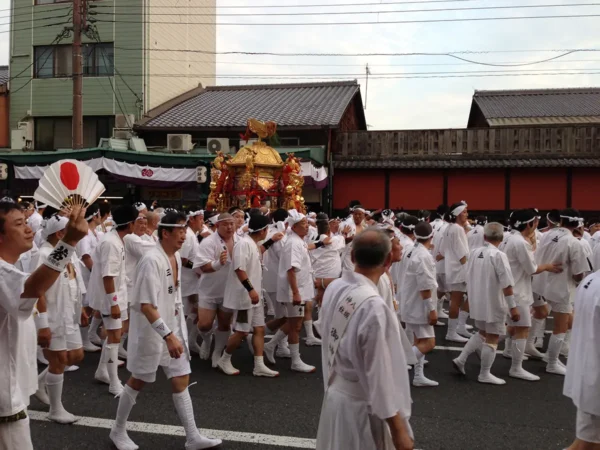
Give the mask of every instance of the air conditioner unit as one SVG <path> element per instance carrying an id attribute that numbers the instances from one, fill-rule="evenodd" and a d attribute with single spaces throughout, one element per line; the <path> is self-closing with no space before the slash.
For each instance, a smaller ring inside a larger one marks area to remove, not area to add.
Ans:
<path id="1" fill-rule="evenodd" d="M 119 114 L 115 115 L 115 128 L 131 129 L 133 126 L 135 122 L 135 115 L 133 114 Z"/>
<path id="2" fill-rule="evenodd" d="M 129 142 L 129 145 L 132 150 L 139 152 L 147 152 L 148 150 L 145 144 L 145 143 L 144 139 L 135 137 L 132 137 Z"/>
<path id="3" fill-rule="evenodd" d="M 113 136 L 111 137 L 118 139 L 131 139 L 133 136 L 133 132 L 132 134 L 131 128 L 113 128 Z"/>
<path id="4" fill-rule="evenodd" d="M 206 166 L 198 166 L 197 169 L 197 183 L 200 184 L 205 183 L 207 179 L 207 170 Z"/>
<path id="5" fill-rule="evenodd" d="M 25 134 L 27 142 L 28 141 L 33 141 L 33 123 L 31 122 L 18 122 L 18 129 L 21 130 L 25 130 Z"/>
<path id="6" fill-rule="evenodd" d="M 24 129 L 17 129 L 11 131 L 11 150 L 23 150 L 27 148 L 27 131 Z"/>
<path id="7" fill-rule="evenodd" d="M 7 180 L 8 176 L 8 168 L 7 164 L 2 163 L 1 165 L 0 163 L 0 180 L 5 181 L 3 180 Z M 206 168 L 205 171 L 206 173 Z"/>
<path id="8" fill-rule="evenodd" d="M 187 134 L 167 134 L 168 148 L 169 151 L 175 153 L 189 153 L 193 149 L 193 145 L 191 135 Z"/>
<path id="9" fill-rule="evenodd" d="M 207 149 L 210 154 L 215 154 L 219 151 L 222 151 L 224 153 L 230 153 L 229 139 L 225 138 L 207 138 Z"/>

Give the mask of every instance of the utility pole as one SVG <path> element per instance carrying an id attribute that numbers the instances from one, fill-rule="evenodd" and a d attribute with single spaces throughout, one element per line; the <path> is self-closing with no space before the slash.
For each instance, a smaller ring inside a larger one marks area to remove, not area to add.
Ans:
<path id="1" fill-rule="evenodd" d="M 367 62 L 366 66 L 365 71 L 366 69 L 366 77 L 365 96 L 365 103 L 364 108 L 366 111 L 367 107 L 368 89 L 368 83 L 369 75 L 371 74 L 370 71 L 368 64 Z"/>
<path id="2" fill-rule="evenodd" d="M 73 149 L 83 149 L 83 69 L 82 46 L 82 33 L 87 21 L 85 18 L 86 0 L 73 0 L 73 30 L 72 61 L 73 93 L 72 136 L 72 145 Z"/>

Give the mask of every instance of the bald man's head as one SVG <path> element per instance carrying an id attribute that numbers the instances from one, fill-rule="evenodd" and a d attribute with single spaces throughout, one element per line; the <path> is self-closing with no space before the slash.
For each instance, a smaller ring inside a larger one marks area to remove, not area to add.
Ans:
<path id="1" fill-rule="evenodd" d="M 389 237 L 384 231 L 377 229 L 368 229 L 355 237 L 352 243 L 352 260 L 357 267 L 363 269 L 372 269 L 384 266 L 387 258 L 391 251 L 392 245 Z"/>
<path id="2" fill-rule="evenodd" d="M 146 212 L 145 215 L 147 222 L 147 226 L 148 228 L 153 230 L 157 228 L 160 219 L 159 215 L 153 212 Z"/>

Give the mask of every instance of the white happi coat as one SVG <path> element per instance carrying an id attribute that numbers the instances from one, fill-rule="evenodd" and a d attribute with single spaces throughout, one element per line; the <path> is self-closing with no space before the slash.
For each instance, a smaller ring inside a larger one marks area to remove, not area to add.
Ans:
<path id="1" fill-rule="evenodd" d="M 113 305 L 107 300 L 106 293 L 103 282 L 103 277 L 114 277 L 115 292 L 117 295 L 119 308 L 122 310 L 126 309 L 128 305 L 128 301 L 126 279 L 125 254 L 124 243 L 115 230 L 105 234 L 94 252 L 93 259 L 94 263 L 87 290 L 87 300 L 90 306 L 105 316 L 110 315 L 110 310 Z"/>
<path id="2" fill-rule="evenodd" d="M 40 228 L 43 221 L 42 215 L 37 211 L 36 211 L 28 218 L 27 223 L 32 230 L 34 234 L 37 233 Z"/>
<path id="3" fill-rule="evenodd" d="M 92 256 L 96 248 L 100 242 L 104 233 L 98 231 L 95 233 L 91 230 L 89 230 L 87 235 L 81 240 L 77 243 L 76 248 L 77 257 L 82 258 L 86 255 Z M 82 271 L 82 277 L 86 286 L 88 286 L 91 273 L 92 272 L 85 267 L 85 270 Z"/>
<path id="4" fill-rule="evenodd" d="M 475 227 L 470 230 L 467 234 L 467 238 L 469 249 L 471 250 L 482 247 L 484 244 L 484 227 L 480 225 L 476 225 Z"/>
<path id="5" fill-rule="evenodd" d="M 405 238 L 400 240 L 402 247 L 402 258 L 399 262 L 392 264 L 391 270 L 392 278 L 396 286 L 396 298 L 399 308 L 396 313 L 401 317 L 401 312 L 403 308 L 402 290 L 408 262 L 406 257 L 412 250 L 414 246 L 414 241 L 402 234 Z"/>
<path id="6" fill-rule="evenodd" d="M 192 269 L 184 267 L 181 274 L 182 284 L 181 288 L 182 292 L 182 297 L 187 297 L 191 295 L 198 294 L 199 282 L 200 282 L 198 274 Z M 182 259 L 186 259 L 194 263 L 198 252 L 199 244 L 196 234 L 188 227 L 186 231 L 186 236 L 185 241 L 179 253 Z"/>
<path id="7" fill-rule="evenodd" d="M 593 267 L 592 261 L 593 257 L 593 251 L 588 241 L 582 238 L 578 239 L 585 257 L 586 257 L 588 264 L 588 270 L 585 271 L 585 275 L 583 276 L 586 276 L 594 270 Z"/>
<path id="8" fill-rule="evenodd" d="M 502 289 L 515 285 L 507 256 L 494 246 L 486 242 L 483 247 L 472 250 L 467 265 L 467 289 L 469 300 L 471 317 L 475 320 L 490 323 L 505 322 L 508 311 L 508 307 Z"/>
<path id="9" fill-rule="evenodd" d="M 428 324 L 430 309 L 429 303 L 423 300 L 420 294 L 421 291 L 431 290 L 431 299 L 437 299 L 437 285 L 435 267 L 435 263 L 430 252 L 426 247 L 419 243 L 415 243 L 411 250 L 403 258 L 405 271 L 400 288 L 401 294 L 401 315 L 403 322 L 411 324 Z M 435 304 L 437 307 L 437 300 Z"/>
<path id="10" fill-rule="evenodd" d="M 341 253 L 346 246 L 344 237 L 340 235 L 336 236 L 331 236 L 331 243 L 310 251 L 310 255 L 315 278 L 338 278 L 341 276 L 342 266 Z M 325 235 L 321 235 L 319 239 L 321 242 L 328 237 Z"/>
<path id="11" fill-rule="evenodd" d="M 460 225 L 454 223 L 448 225 L 445 231 L 443 242 L 443 251 L 445 266 L 446 280 L 449 285 L 466 282 L 466 264 L 461 264 L 460 260 L 464 257 L 468 257 L 469 251 L 469 247 L 467 237 L 465 231 Z"/>
<path id="12" fill-rule="evenodd" d="M 123 240 L 125 251 L 125 260 L 126 282 L 128 295 L 128 299 L 132 299 L 136 268 L 139 261 L 143 255 L 156 246 L 156 243 L 152 240 L 145 240 L 140 236 L 132 233 L 125 236 Z"/>
<path id="13" fill-rule="evenodd" d="M 175 279 L 171 264 L 162 246 L 158 245 L 146 253 L 141 259 L 137 267 L 130 313 L 130 326 L 129 331 L 127 368 L 131 373 L 142 374 L 155 373 L 159 366 L 170 358 L 166 342 L 152 327 L 148 320 L 141 311 L 142 304 L 150 304 L 156 307 L 160 316 L 164 322 L 176 335 L 184 347 L 184 354 L 181 358 L 190 357 L 187 339 L 188 335 L 183 311 L 180 285 L 181 279 L 181 259 L 178 252 L 176 256 L 179 277 Z"/>
<path id="14" fill-rule="evenodd" d="M 345 270 L 354 271 L 354 264 L 352 261 L 351 254 L 353 246 L 353 241 L 350 241 L 345 247 L 342 253 L 342 269 Z M 347 237 L 354 237 L 357 231 L 357 227 L 351 215 L 350 217 L 340 224 L 340 230 L 343 230 L 346 226 L 350 226 L 350 231 L 347 235 Z M 363 222 L 363 230 L 366 228 Z"/>
<path id="15" fill-rule="evenodd" d="M 564 395 L 571 398 L 578 409 L 591 415 L 600 416 L 600 288 L 600 274 L 594 273 L 585 278 L 577 289 L 574 308 L 574 321 L 572 330 L 567 370 L 563 391 Z"/>
<path id="16" fill-rule="evenodd" d="M 520 232 L 514 232 L 506 242 L 502 251 L 506 254 L 514 281 L 513 288 L 514 296 L 516 304 L 526 309 L 533 304 L 532 277 L 538 268 L 532 246 L 523 236 Z"/>
<path id="17" fill-rule="evenodd" d="M 238 269 L 244 271 L 257 293 L 262 299 L 262 272 L 260 251 L 257 244 L 249 235 L 245 235 L 234 245 L 232 263 L 230 264 L 225 289 L 223 306 L 235 310 L 248 310 L 259 305 L 253 305 L 248 292 L 239 279 L 236 273 Z"/>
<path id="18" fill-rule="evenodd" d="M 29 389 L 21 385 L 23 373 L 28 373 L 27 368 L 22 366 L 24 361 L 23 354 L 23 322 L 31 320 L 34 307 L 37 299 L 26 299 L 20 298 L 25 289 L 24 285 L 29 274 L 22 272 L 4 260 L 0 259 L 0 391 L 0 417 L 6 417 L 14 415 L 24 410 L 29 404 Z"/>
<path id="19" fill-rule="evenodd" d="M 280 257 L 286 242 L 288 235 L 284 233 L 284 237 L 280 240 L 274 243 L 263 255 L 263 289 L 267 292 L 276 295 L 277 287 L 279 264 Z M 279 232 L 285 232 L 285 226 L 283 222 L 279 222 L 275 224 L 269 225 L 267 236 L 265 240 L 269 240 L 273 235 Z"/>
<path id="20" fill-rule="evenodd" d="M 307 244 L 296 233 L 292 232 L 287 239 L 280 257 L 278 272 L 277 301 L 281 303 L 293 303 L 293 298 L 292 291 L 288 279 L 287 271 L 293 268 L 295 272 L 297 285 L 302 302 L 313 300 L 314 294 L 314 283 L 312 273 L 312 267 Z"/>
<path id="21" fill-rule="evenodd" d="M 597 247 L 600 242 L 600 231 L 598 231 L 591 236 L 590 244 L 593 250 Z"/>
<path id="22" fill-rule="evenodd" d="M 534 292 L 541 295 L 550 301 L 565 304 L 570 302 L 575 293 L 576 284 L 572 275 L 584 274 L 590 268 L 579 241 L 573 235 L 571 231 L 565 228 L 559 227 L 551 230 L 546 233 L 536 251 L 536 260 L 538 264 L 547 263 L 563 263 L 563 271 L 559 273 L 544 272 L 535 276 L 532 285 Z"/>
<path id="23" fill-rule="evenodd" d="M 47 305 L 48 321 L 50 329 L 53 335 L 62 336 L 77 332 L 79 328 L 78 326 L 81 314 L 82 300 L 82 296 L 85 292 L 85 287 L 81 271 L 81 267 L 75 255 L 72 255 L 71 262 L 76 275 L 74 279 L 70 279 L 68 271 L 66 267 L 61 273 L 58 278 L 45 294 Z M 46 241 L 39 249 L 38 267 L 45 261 L 54 249 L 53 245 Z"/>
<path id="24" fill-rule="evenodd" d="M 317 439 L 317 450 L 377 450 L 389 448 L 389 430 L 383 419 L 400 414 L 410 430 L 411 400 L 407 364 L 402 347 L 398 322 L 393 313 L 380 296 L 374 283 L 363 275 L 352 272 L 344 271 L 341 278 L 329 285 L 325 293 L 321 315 L 323 334 L 322 357 L 323 377 L 326 391 L 321 414 Z M 350 317 L 343 334 L 333 328 L 340 309 L 354 294 L 366 298 Z M 339 342 L 330 371 L 330 350 L 336 336 Z M 380 433 L 374 433 L 374 429 L 388 435 L 385 444 L 379 442 Z"/>
<path id="25" fill-rule="evenodd" d="M 448 223 L 443 221 L 439 221 L 442 222 L 434 230 L 434 234 L 432 242 L 433 247 L 432 250 L 432 255 L 436 264 L 436 274 L 441 275 L 445 275 L 445 263 L 444 259 L 437 261 L 437 255 L 444 256 L 443 249 L 443 241 L 445 233 Z"/>
<path id="26" fill-rule="evenodd" d="M 220 269 L 215 272 L 201 274 L 199 286 L 199 293 L 203 298 L 210 299 L 216 299 L 223 298 L 232 255 L 228 253 L 227 262 Z M 214 263 L 219 261 L 221 253 L 228 250 L 225 242 L 216 231 L 215 233 L 203 239 L 198 248 L 197 258 L 194 263 L 194 269 L 199 268 L 209 263 L 214 267 Z M 233 234 L 234 246 L 240 239 L 237 234 Z"/>
<path id="27" fill-rule="evenodd" d="M 593 270 L 595 271 L 599 271 L 600 269 L 600 245 L 596 245 L 593 250 L 592 259 L 591 261 Z M 598 232 L 595 234 L 599 234 Z"/>

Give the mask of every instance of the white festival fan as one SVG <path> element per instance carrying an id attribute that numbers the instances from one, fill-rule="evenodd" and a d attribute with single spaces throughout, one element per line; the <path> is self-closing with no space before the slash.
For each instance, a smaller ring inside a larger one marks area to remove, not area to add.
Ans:
<path id="1" fill-rule="evenodd" d="M 105 191 L 105 187 L 100 181 L 97 174 L 87 165 L 81 161 L 73 160 L 61 160 L 49 166 L 40 180 L 38 189 L 34 192 L 34 199 L 39 202 L 47 204 L 59 210 L 68 209 L 77 206 L 87 207 L 95 202 Z"/>

